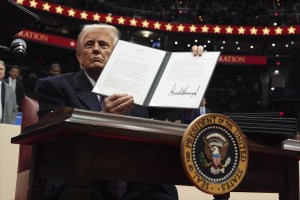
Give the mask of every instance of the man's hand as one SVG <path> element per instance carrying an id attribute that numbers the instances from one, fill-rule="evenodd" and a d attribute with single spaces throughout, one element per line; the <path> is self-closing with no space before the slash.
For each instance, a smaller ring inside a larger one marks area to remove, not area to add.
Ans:
<path id="1" fill-rule="evenodd" d="M 196 55 L 201 56 L 202 56 L 202 55 L 204 51 L 204 47 L 200 45 L 201 46 L 194 45 L 192 48 L 192 52 L 194 56 L 198 56 Z"/>
<path id="2" fill-rule="evenodd" d="M 134 99 L 133 101 L 133 96 L 127 95 L 129 94 L 123 93 L 125 94 L 114 94 L 104 99 L 103 104 L 103 112 L 111 113 L 120 114 L 124 115 L 129 114 L 134 105 L 133 106 Z"/>

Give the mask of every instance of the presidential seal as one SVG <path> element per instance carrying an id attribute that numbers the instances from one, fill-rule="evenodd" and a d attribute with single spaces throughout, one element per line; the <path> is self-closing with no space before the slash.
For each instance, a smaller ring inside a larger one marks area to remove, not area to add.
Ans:
<path id="1" fill-rule="evenodd" d="M 206 114 L 195 119 L 187 128 L 183 136 L 181 146 L 181 158 L 184 170 L 188 178 L 196 187 L 204 192 L 211 194 L 218 195 L 227 193 L 231 191 L 239 185 L 245 175 L 248 164 L 248 148 L 245 136 L 235 122 L 229 118 L 220 114 Z"/>

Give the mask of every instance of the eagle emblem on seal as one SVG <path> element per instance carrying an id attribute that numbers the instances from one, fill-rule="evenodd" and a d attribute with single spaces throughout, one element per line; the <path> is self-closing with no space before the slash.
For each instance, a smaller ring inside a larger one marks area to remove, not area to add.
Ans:
<path id="1" fill-rule="evenodd" d="M 200 154 L 200 162 L 203 167 L 211 169 L 210 170 L 210 171 L 213 175 L 217 175 L 220 173 L 225 173 L 225 171 L 226 167 L 230 164 L 231 160 L 230 156 L 226 158 L 227 151 L 229 144 L 228 140 L 221 134 L 217 133 L 212 133 L 202 138 L 204 146 L 205 156 L 204 155 L 202 151 Z"/>

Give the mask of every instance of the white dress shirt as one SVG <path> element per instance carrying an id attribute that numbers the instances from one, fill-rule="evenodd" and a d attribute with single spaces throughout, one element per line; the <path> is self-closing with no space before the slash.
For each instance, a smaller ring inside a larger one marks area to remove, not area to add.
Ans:
<path id="1" fill-rule="evenodd" d="M 16 79 L 13 79 L 9 77 L 9 85 L 13 88 L 14 92 L 16 88 Z"/>
<path id="2" fill-rule="evenodd" d="M 85 70 L 84 72 L 89 80 L 93 87 L 95 87 L 96 83 L 94 80 L 94 79 L 91 78 L 86 72 Z M 103 101 L 101 100 L 103 100 L 101 95 L 97 95 L 101 106 L 102 108 L 103 111 Z"/>
<path id="3" fill-rule="evenodd" d="M 205 111 L 205 107 L 200 107 L 200 116 L 206 114 Z"/>

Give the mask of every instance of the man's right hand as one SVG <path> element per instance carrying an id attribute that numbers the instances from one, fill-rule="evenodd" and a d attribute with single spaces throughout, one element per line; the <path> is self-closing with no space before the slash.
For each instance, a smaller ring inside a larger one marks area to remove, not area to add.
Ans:
<path id="1" fill-rule="evenodd" d="M 121 94 L 114 94 L 105 98 L 104 97 L 103 106 L 103 112 L 119 114 L 124 115 L 129 114 L 132 109 L 134 105 L 133 106 L 134 101 L 133 96 L 132 96 L 125 93 Z"/>

